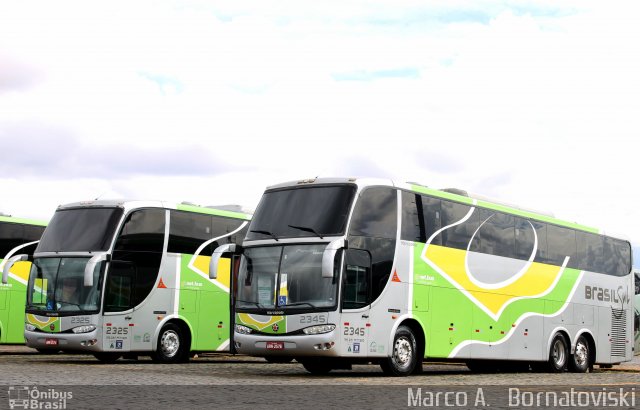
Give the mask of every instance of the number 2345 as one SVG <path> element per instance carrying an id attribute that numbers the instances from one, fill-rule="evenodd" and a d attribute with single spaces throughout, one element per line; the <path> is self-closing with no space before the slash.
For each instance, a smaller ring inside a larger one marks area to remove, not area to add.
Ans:
<path id="1" fill-rule="evenodd" d="M 364 336 L 365 334 L 365 328 L 363 327 L 352 327 L 348 326 L 344 328 L 344 330 L 343 335 L 354 336 L 352 335 Z"/>

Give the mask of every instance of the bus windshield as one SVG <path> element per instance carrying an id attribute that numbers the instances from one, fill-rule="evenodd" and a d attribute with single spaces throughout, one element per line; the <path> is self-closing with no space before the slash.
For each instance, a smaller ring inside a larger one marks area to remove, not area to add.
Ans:
<path id="1" fill-rule="evenodd" d="M 122 208 L 70 208 L 56 211 L 50 223 L 44 233 L 37 248 L 36 253 L 45 252 L 72 252 L 105 251 L 110 247 L 114 233 L 123 212 Z"/>
<path id="2" fill-rule="evenodd" d="M 355 185 L 322 185 L 306 187 L 296 187 L 289 189 L 281 189 L 265 192 L 253 217 L 246 239 L 253 240 L 275 238 L 294 238 L 314 236 L 320 237 L 340 235 L 344 233 L 350 208 L 356 189 Z"/>
<path id="3" fill-rule="evenodd" d="M 27 312 L 37 313 L 50 312 L 75 314 L 98 311 L 100 298 L 99 283 L 99 278 L 103 262 L 94 269 L 94 277 L 93 286 L 84 286 L 84 269 L 90 258 L 81 258 L 35 258 L 31 268 L 27 298 Z"/>
<path id="4" fill-rule="evenodd" d="M 337 281 L 333 278 L 323 278 L 321 272 L 322 257 L 326 244 L 315 244 L 313 245 L 299 245 L 260 247 L 246 249 L 241 260 L 238 282 L 238 290 L 237 307 L 241 309 L 287 309 L 291 308 L 309 310 L 330 308 L 336 306 L 337 290 Z"/>

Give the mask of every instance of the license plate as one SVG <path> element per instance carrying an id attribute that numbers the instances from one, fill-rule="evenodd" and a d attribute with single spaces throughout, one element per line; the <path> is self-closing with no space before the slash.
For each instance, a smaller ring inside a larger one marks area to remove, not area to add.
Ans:
<path id="1" fill-rule="evenodd" d="M 53 346 L 57 346 L 58 344 L 58 339 L 52 338 L 49 338 L 45 339 L 45 345 Z"/>
<path id="2" fill-rule="evenodd" d="M 266 345 L 266 349 L 271 350 L 283 350 L 284 348 L 284 342 L 267 342 Z"/>

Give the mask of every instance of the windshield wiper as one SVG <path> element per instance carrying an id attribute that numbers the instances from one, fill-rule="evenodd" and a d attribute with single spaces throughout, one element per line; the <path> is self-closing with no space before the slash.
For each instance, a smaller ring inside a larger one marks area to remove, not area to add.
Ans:
<path id="1" fill-rule="evenodd" d="M 321 239 L 323 239 L 323 236 L 317 232 L 317 231 L 310 227 L 301 226 L 293 225 L 288 225 L 289 227 L 307 232 L 310 232 L 314 234 L 320 238 Z"/>
<path id="2" fill-rule="evenodd" d="M 250 230 L 250 232 L 252 232 L 266 235 L 270 236 L 277 241 L 278 241 L 278 239 L 276 235 L 269 231 L 263 230 Z"/>
<path id="3" fill-rule="evenodd" d="M 311 303 L 307 302 L 295 302 L 297 303 L 292 303 L 284 305 L 280 305 L 277 307 L 289 307 L 294 306 L 307 305 L 315 309 L 317 306 Z"/>

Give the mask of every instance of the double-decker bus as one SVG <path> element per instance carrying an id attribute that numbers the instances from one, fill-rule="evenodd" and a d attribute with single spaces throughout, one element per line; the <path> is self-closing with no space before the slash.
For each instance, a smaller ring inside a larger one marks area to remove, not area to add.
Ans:
<path id="1" fill-rule="evenodd" d="M 13 264 L 0 286 L 0 344 L 24 344 L 24 318 L 26 293 L 30 264 L 26 262 Z M 9 259 L 16 254 L 32 254 L 44 230 L 46 223 L 42 221 L 12 217 L 0 214 L 0 272 L 2 272 Z"/>
<path id="2" fill-rule="evenodd" d="M 552 371 L 586 372 L 595 364 L 612 364 L 631 360 L 633 343 L 633 276 L 631 272 L 631 248 L 629 242 L 586 226 L 564 221 L 548 215 L 469 196 L 464 192 L 431 189 L 420 185 L 378 179 L 306 179 L 269 187 L 262 196 L 241 247 L 227 245 L 215 250 L 214 255 L 239 255 L 234 342 L 238 353 L 277 358 L 296 358 L 310 373 L 325 373 L 335 369 L 349 369 L 353 363 L 378 363 L 387 374 L 403 376 L 422 370 L 423 359 L 448 360 L 467 363 L 471 370 L 542 368 Z"/>
<path id="3" fill-rule="evenodd" d="M 209 266 L 212 250 L 222 244 L 239 242 L 245 234 L 250 216 L 241 212 L 156 201 L 100 201 L 74 203 L 58 207 L 33 255 L 27 293 L 24 337 L 28 346 L 40 349 L 91 352 L 101 361 L 113 361 L 125 355 L 151 354 L 154 360 L 162 362 L 187 361 L 191 353 L 202 351 L 229 351 L 231 320 L 229 267 L 219 264 L 225 271 L 214 280 L 209 280 Z M 15 259 L 29 259 L 23 255 Z"/>

